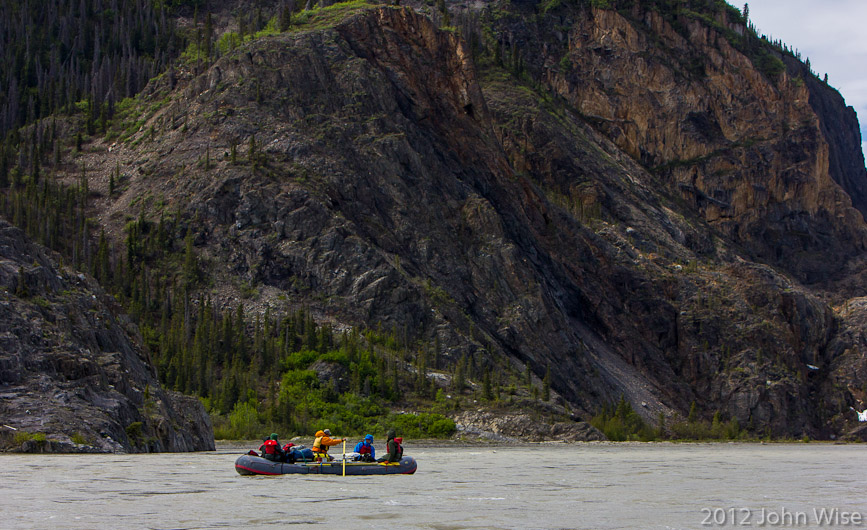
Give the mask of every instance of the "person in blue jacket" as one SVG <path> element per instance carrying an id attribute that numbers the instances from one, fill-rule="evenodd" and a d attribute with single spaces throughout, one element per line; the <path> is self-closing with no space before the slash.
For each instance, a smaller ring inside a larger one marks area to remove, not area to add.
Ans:
<path id="1" fill-rule="evenodd" d="M 375 460 L 375 449 L 372 444 L 374 439 L 371 434 L 367 434 L 364 439 L 355 446 L 354 451 L 360 454 L 359 460 L 362 461 L 371 462 Z"/>

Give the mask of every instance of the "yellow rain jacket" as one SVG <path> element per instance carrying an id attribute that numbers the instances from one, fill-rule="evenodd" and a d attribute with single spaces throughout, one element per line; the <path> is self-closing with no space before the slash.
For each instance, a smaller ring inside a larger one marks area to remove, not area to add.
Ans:
<path id="1" fill-rule="evenodd" d="M 340 443 L 344 442 L 344 439 L 333 439 L 328 436 L 322 430 L 315 432 L 315 439 L 313 444 L 312 451 L 320 453 L 327 453 L 330 446 L 338 445 Z"/>

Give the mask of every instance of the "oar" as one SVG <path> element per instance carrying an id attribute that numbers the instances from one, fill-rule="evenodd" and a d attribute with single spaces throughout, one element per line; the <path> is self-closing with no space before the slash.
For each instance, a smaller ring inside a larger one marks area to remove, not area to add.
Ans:
<path id="1" fill-rule="evenodd" d="M 343 461 L 342 472 L 342 476 L 345 477 L 346 463 L 346 440 L 344 437 L 343 444 Z"/>

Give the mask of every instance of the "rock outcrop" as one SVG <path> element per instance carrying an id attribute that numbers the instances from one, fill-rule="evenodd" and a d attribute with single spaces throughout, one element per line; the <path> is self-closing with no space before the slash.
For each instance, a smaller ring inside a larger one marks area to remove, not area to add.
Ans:
<path id="1" fill-rule="evenodd" d="M 0 399 L 0 449 L 30 452 L 140 452 L 214 450 L 211 422 L 198 400 L 161 389 L 134 325 L 122 315 L 116 303 L 88 276 L 58 265 L 57 256 L 33 243 L 18 229 L 0 220 Z"/>
<path id="2" fill-rule="evenodd" d="M 543 423 L 527 414 L 497 414 L 482 412 L 463 412 L 455 417 L 459 437 L 484 439 L 494 441 L 513 441 L 517 440 L 538 442 L 549 441 L 573 442 L 584 441 L 603 441 L 607 440 L 604 434 L 586 422 L 567 422 Z"/>

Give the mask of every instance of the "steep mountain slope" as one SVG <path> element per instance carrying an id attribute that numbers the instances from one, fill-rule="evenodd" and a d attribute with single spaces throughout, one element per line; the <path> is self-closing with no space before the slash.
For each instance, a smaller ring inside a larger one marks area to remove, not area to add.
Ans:
<path id="1" fill-rule="evenodd" d="M 757 43 L 737 14 L 720 6 L 701 13 L 683 9 L 648 9 L 635 4 L 627 11 L 557 8 L 536 24 L 513 24 L 513 38 L 527 41 L 521 52 L 542 59 L 534 61 L 539 79 L 591 120 L 624 151 L 658 173 L 673 194 L 678 194 L 714 228 L 761 260 L 776 265 L 809 285 L 840 274 L 847 261 L 864 251 L 865 237 L 862 215 L 851 207 L 851 198 L 832 180 L 832 175 L 855 193 L 866 177 L 862 162 L 858 172 L 857 143 L 841 141 L 849 132 L 826 136 L 831 113 L 818 114 L 811 105 L 823 99 L 833 99 L 832 90 L 820 88 L 814 75 L 793 66 L 789 72 L 774 55 L 764 60 L 778 64 L 759 69 L 750 57 L 735 47 L 762 50 L 770 44 Z M 841 123 L 851 123 L 851 116 L 837 103 L 825 103 Z M 569 27 L 568 42 L 559 42 L 551 37 L 557 24 Z M 829 142 L 835 144 L 834 168 L 829 168 Z M 844 169 L 842 160 L 853 160 Z"/>
<path id="2" fill-rule="evenodd" d="M 28 240 L 20 230 L 0 220 L 0 375 L 0 415 L 3 425 L 0 440 L 3 449 L 37 452 L 137 452 L 213 450 L 213 434 L 207 414 L 197 399 L 161 389 L 135 328 L 91 277 L 57 265 L 57 256 Z"/>
<path id="3" fill-rule="evenodd" d="M 506 366 L 544 376 L 569 408 L 586 417 L 624 395 L 648 421 L 686 415 L 693 403 L 708 420 L 716 410 L 757 432 L 825 437 L 844 431 L 864 381 L 857 308 L 838 313 L 806 284 L 829 280 L 860 285 L 858 257 L 864 247 L 865 225 L 828 165 L 854 167 L 839 142 L 831 152 L 821 123 L 834 123 L 837 103 L 829 103 L 818 119 L 805 83 L 781 71 L 770 76 L 732 46 L 715 25 L 694 17 L 683 21 L 684 37 L 653 9 L 620 13 L 577 4 L 531 16 L 518 3 L 487 19 L 499 52 L 479 62 L 467 42 L 411 9 L 384 7 L 363 11 L 341 22 L 257 39 L 218 59 L 204 74 L 155 79 L 139 104 L 142 125 L 118 143 L 95 140 L 80 158 L 95 176 L 96 215 L 116 242 L 122 240 L 124 225 L 140 210 L 154 221 L 174 210 L 190 229 L 201 265 L 214 279 L 211 297 L 229 308 L 238 302 L 246 286 L 259 286 L 255 308 L 305 305 L 340 325 L 377 325 L 406 330 L 410 340 L 441 341 L 445 368 L 467 356 L 488 372 Z M 857 189 L 864 177 L 851 169 L 845 189 Z M 734 32 L 724 10 L 715 24 Z M 112 173 L 121 182 L 118 192 L 109 189 Z"/>

